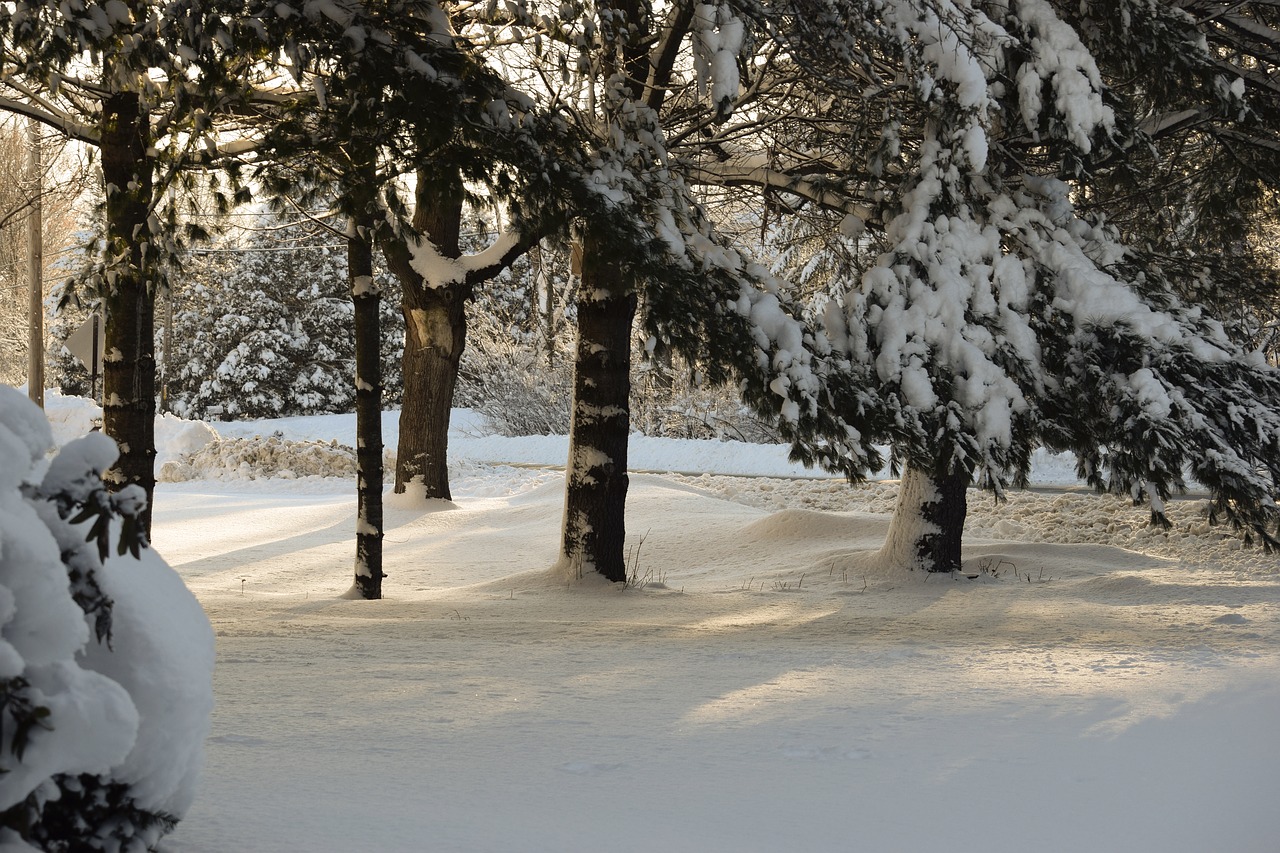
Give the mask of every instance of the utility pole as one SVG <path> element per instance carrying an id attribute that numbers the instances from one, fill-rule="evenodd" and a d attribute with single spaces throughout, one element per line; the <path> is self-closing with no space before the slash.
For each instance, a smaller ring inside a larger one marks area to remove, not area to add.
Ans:
<path id="1" fill-rule="evenodd" d="M 43 409 L 44 405 L 44 383 L 43 277 L 42 214 L 42 164 L 40 130 L 38 123 L 33 118 L 28 125 L 29 144 L 28 161 L 28 189 L 33 193 L 27 219 L 27 239 L 28 245 L 27 262 L 30 297 L 29 302 L 29 329 L 27 382 L 29 398 Z"/>

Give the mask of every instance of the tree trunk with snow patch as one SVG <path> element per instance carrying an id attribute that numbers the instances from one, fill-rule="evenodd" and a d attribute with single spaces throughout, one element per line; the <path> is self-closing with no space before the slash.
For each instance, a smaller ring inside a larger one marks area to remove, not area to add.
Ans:
<path id="1" fill-rule="evenodd" d="M 961 551 L 963 528 L 967 510 L 966 493 L 971 477 L 965 474 L 952 474 L 939 478 L 909 464 L 903 472 L 898 499 L 881 556 L 895 567 L 932 572 L 950 572 L 960 569 L 962 564 Z"/>
<path id="2" fill-rule="evenodd" d="M 363 599 L 380 599 L 383 574 L 382 560 L 383 552 L 382 457 L 380 339 L 379 307 L 380 297 L 373 278 L 372 253 L 373 218 L 369 215 L 354 217 L 347 242 L 349 276 L 354 309 L 355 364 L 356 373 L 357 465 L 358 489 L 355 573 L 355 590 Z"/>
<path id="3" fill-rule="evenodd" d="M 624 552 L 629 418 L 631 334 L 637 301 L 622 269 L 596 238 L 586 235 L 578 310 L 578 335 L 561 556 L 562 564 L 572 576 L 594 571 L 617 583 L 627 580 Z"/>
<path id="4" fill-rule="evenodd" d="M 135 483 L 144 489 L 148 505 L 138 519 L 144 531 L 150 536 L 155 476 L 155 392 L 154 297 L 158 283 L 152 274 L 155 251 L 149 251 L 148 214 L 152 200 L 152 163 L 149 157 L 149 122 L 139 94 L 123 91 L 105 98 L 103 105 L 100 146 L 106 202 L 107 259 L 102 298 L 105 312 L 103 383 L 103 424 L 105 433 L 117 442 L 121 456 L 103 480 L 116 490 Z"/>
<path id="5" fill-rule="evenodd" d="M 384 242 L 384 254 L 402 286 L 402 309 L 406 325 L 403 359 L 403 389 L 394 492 L 416 491 L 424 498 L 451 499 L 448 471 L 448 428 L 458 372 L 466 341 L 465 307 L 473 289 L 467 282 L 453 282 L 433 287 L 411 266 L 408 250 L 401 241 Z M 463 188 L 459 170 L 446 168 L 433 172 L 419 171 L 414 228 L 431 240 L 442 256 L 455 259 L 461 256 L 459 240 L 463 203 Z"/>

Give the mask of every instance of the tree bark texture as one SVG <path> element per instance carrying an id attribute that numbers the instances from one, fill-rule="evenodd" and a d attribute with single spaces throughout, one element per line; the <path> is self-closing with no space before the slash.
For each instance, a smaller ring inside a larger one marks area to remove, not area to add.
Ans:
<path id="1" fill-rule="evenodd" d="M 156 370 L 154 339 L 154 298 L 157 286 L 149 243 L 148 215 L 153 193 L 152 163 L 148 155 L 150 126 L 139 95 L 123 91 L 104 99 L 100 147 L 106 202 L 107 274 L 102 296 L 105 316 L 103 382 L 103 431 L 119 444 L 120 458 L 104 479 L 113 490 L 136 484 L 146 492 L 147 506 L 138 521 L 150 538 L 155 478 L 155 442 L 154 435 Z"/>
<path id="2" fill-rule="evenodd" d="M 636 297 L 617 262 L 588 236 L 584 248 L 580 297 L 578 303 L 578 332 L 561 560 L 569 574 L 580 577 L 593 570 L 613 582 L 625 582 L 625 504 L 628 485 L 627 457 L 630 420 L 629 415 L 631 332 L 636 310 Z"/>
<path id="3" fill-rule="evenodd" d="M 473 291 L 465 281 L 432 288 L 409 263 L 405 252 L 386 251 L 389 265 L 402 284 L 402 308 L 406 330 L 402 363 L 403 389 L 394 492 L 416 491 L 422 498 L 451 499 L 448 470 L 448 430 L 457 377 L 466 341 L 466 305 Z M 446 169 L 439 172 L 419 172 L 414 227 L 433 242 L 442 256 L 453 258 L 461 257 L 459 238 L 463 205 L 463 185 L 457 169 Z"/>
<path id="4" fill-rule="evenodd" d="M 965 474 L 951 474 L 944 477 L 937 477 L 918 468 L 908 466 L 903 473 L 897 505 L 881 555 L 892 564 L 909 569 L 933 572 L 949 572 L 959 570 L 962 565 L 961 551 L 963 528 L 967 511 L 966 492 L 972 477 Z"/>
<path id="5" fill-rule="evenodd" d="M 348 239 L 348 272 L 354 306 L 354 323 L 356 390 L 358 505 L 356 540 L 355 587 L 362 599 L 380 599 L 383 575 L 383 511 L 382 492 L 383 470 L 383 444 L 381 424 L 381 397 L 379 295 L 373 283 L 372 250 L 373 221 L 370 217 L 357 217 Z"/>
<path id="6" fill-rule="evenodd" d="M 412 490 L 424 498 L 451 499 L 448 469 L 448 431 L 456 382 L 466 338 L 465 306 L 468 296 L 467 287 L 451 286 L 436 288 L 402 288 L 402 308 L 406 325 L 403 365 L 403 392 L 396 466 L 395 491 L 400 494 Z"/>

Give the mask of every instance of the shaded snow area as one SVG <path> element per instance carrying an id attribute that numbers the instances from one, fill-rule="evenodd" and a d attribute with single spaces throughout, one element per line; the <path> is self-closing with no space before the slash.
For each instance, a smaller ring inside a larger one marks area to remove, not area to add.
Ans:
<path id="1" fill-rule="evenodd" d="M 973 578 L 889 576 L 868 556 L 883 544 L 897 484 L 788 479 L 784 449 L 636 440 L 636 468 L 718 474 L 634 474 L 627 517 L 634 584 L 627 589 L 552 581 L 563 502 L 563 473 L 546 465 L 564 439 L 492 439 L 471 419 L 452 437 L 454 503 L 419 506 L 388 495 L 385 601 L 345 601 L 354 568 L 355 490 L 351 480 L 217 475 L 158 487 L 154 543 L 201 601 L 217 632 L 216 703 L 201 792 L 187 817 L 161 847 L 171 853 L 409 851 L 944 851 L 948 853 L 1276 851 L 1280 832 L 1274 792 L 1280 777 L 1280 561 L 1206 526 L 1196 497 L 1172 503 L 1172 531 L 1149 529 L 1146 510 L 1073 489 L 1069 464 L 1042 459 L 1039 491 L 1016 493 L 1001 507 L 973 492 L 966 565 Z M 225 438 L 281 433 L 280 440 L 351 442 L 349 418 L 212 425 Z"/>

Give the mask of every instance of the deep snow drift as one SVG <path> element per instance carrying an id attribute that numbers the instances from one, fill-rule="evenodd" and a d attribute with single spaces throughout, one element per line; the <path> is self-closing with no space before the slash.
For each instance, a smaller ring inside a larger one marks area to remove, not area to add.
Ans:
<path id="1" fill-rule="evenodd" d="M 202 601 L 218 634 L 217 700 L 202 789 L 192 811 L 163 848 L 169 851 L 722 851 L 1273 851 L 1280 833 L 1273 793 L 1280 778 L 1280 666 L 1278 561 L 1204 524 L 1195 498 L 1175 503 L 1170 533 L 1149 530 L 1144 509 L 1066 488 L 1014 495 L 1006 506 L 973 494 L 968 554 L 977 580 L 887 576 L 866 560 L 883 539 L 896 485 L 722 475 L 784 473 L 781 449 L 638 440 L 637 468 L 720 471 L 714 476 L 639 474 L 632 478 L 628 520 L 636 587 L 565 586 L 550 579 L 562 502 L 563 473 L 544 467 L 562 440 L 477 437 L 474 420 L 452 439 L 455 504 L 421 507 L 388 497 L 386 601 L 344 601 L 353 568 L 354 496 L 351 482 L 311 477 L 254 479 L 238 466 L 159 487 L 154 542 Z M 349 417 L 215 426 L 220 434 L 351 440 Z M 1067 484 L 1070 468 L 1042 459 L 1040 482 Z"/>

